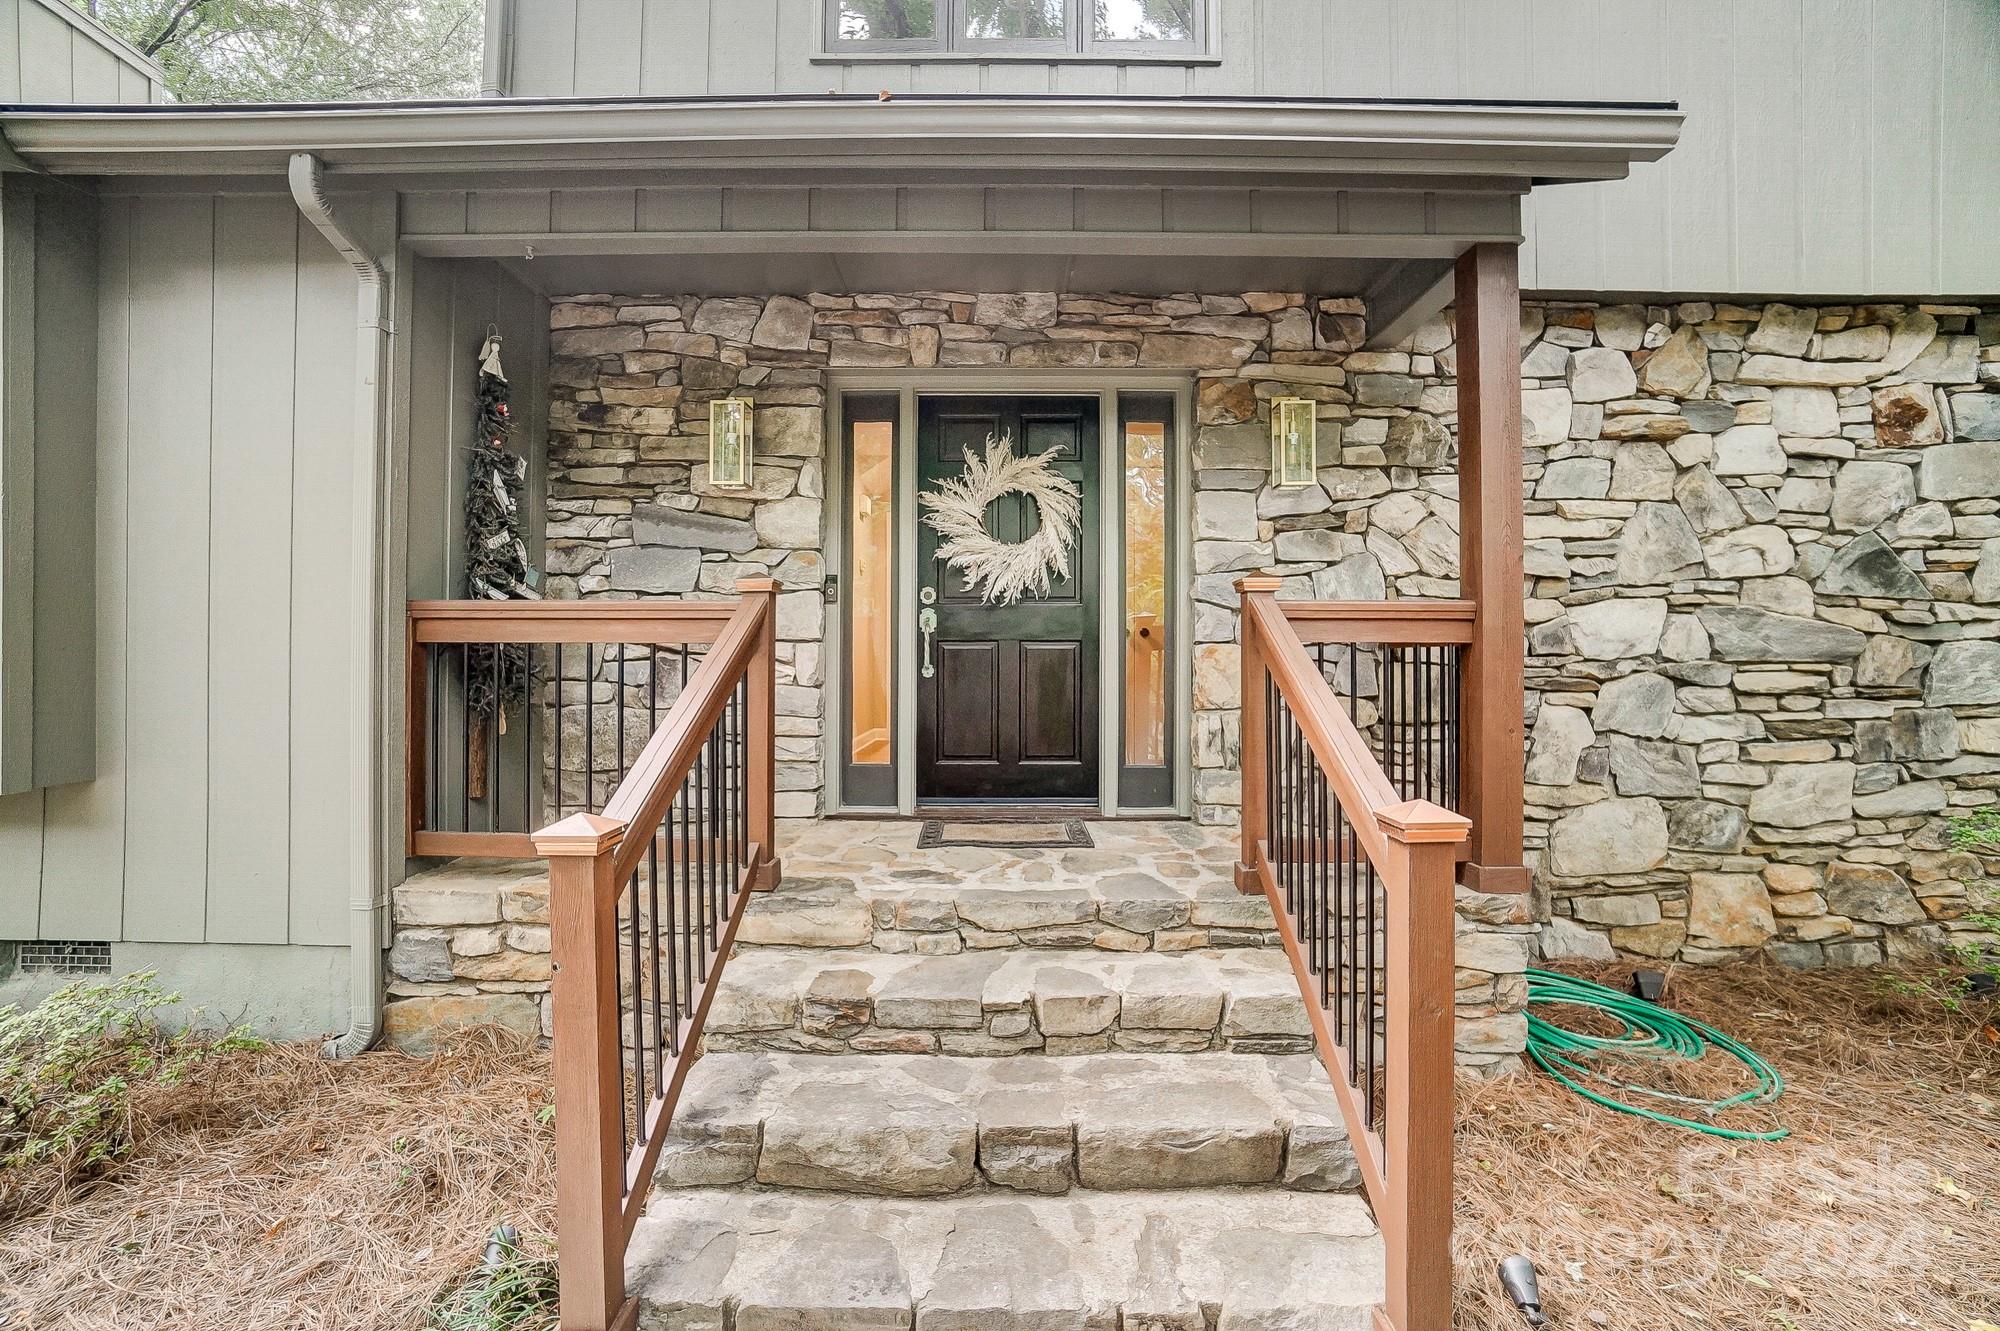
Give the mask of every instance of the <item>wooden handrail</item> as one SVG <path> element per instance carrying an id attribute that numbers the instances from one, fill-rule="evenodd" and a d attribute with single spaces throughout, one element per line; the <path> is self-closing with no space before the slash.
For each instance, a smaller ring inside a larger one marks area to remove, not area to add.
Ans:
<path id="1" fill-rule="evenodd" d="M 425 824 L 433 762 L 446 761 L 445 755 L 430 753 L 429 715 L 433 654 L 443 647 L 499 646 L 573 648 L 580 645 L 618 645 L 663 648 L 708 646 L 721 640 L 741 607 L 738 599 L 691 601 L 500 601 L 414 600 L 407 604 L 405 786 L 406 852 L 414 857 L 487 856 L 511 858 L 536 854 L 526 823 L 519 831 L 449 830 Z M 558 679 L 555 721 L 562 724 L 562 680 Z M 539 772 L 540 755 L 528 754 L 525 760 Z M 467 735 L 467 742 L 488 740 L 483 727 L 479 735 Z"/>
<path id="2" fill-rule="evenodd" d="M 491 601 L 417 600 L 407 603 L 411 643 L 535 644 L 620 643 L 671 645 L 714 642 L 737 611 L 736 601 Z"/>
<path id="3" fill-rule="evenodd" d="M 1303 996 L 1319 1057 L 1328 1072 L 1385 1245 L 1385 1299 L 1376 1321 L 1386 1331 L 1449 1331 L 1452 1322 L 1451 1211 L 1455 863 L 1470 821 L 1427 800 L 1402 800 L 1305 650 L 1305 641 L 1451 643 L 1468 620 L 1462 603 L 1286 606 L 1276 601 L 1277 578 L 1240 579 L 1243 820 L 1238 887 L 1266 895 Z M 1376 1094 L 1375 881 L 1382 891 L 1381 1094 Z M 1279 735 L 1287 766 L 1283 794 L 1272 791 L 1273 737 Z M 1305 754 L 1320 783 L 1301 796 L 1300 762 Z M 1361 859 L 1372 872 L 1365 890 L 1355 869 Z"/>
<path id="4" fill-rule="evenodd" d="M 534 834 L 535 849 L 549 860 L 557 1153 L 557 1209 L 560 1315 L 562 1331 L 629 1331 L 638 1312 L 624 1285 L 625 1250 L 643 1209 L 655 1165 L 750 893 L 776 884 L 781 872 L 775 849 L 775 581 L 755 578 L 737 583 L 741 600 L 601 814 L 577 813 Z M 620 985 L 620 952 L 631 959 L 630 990 Z M 683 809 L 678 842 L 670 815 L 678 799 Z M 682 859 L 678 881 L 673 861 L 677 844 Z M 631 1027 L 621 1003 L 629 991 Z"/>
<path id="5" fill-rule="evenodd" d="M 1477 607 L 1471 601 L 1406 599 L 1397 601 L 1353 602 L 1277 602 L 1301 644 L 1354 643 L 1406 645 L 1469 644 L 1472 640 Z"/>

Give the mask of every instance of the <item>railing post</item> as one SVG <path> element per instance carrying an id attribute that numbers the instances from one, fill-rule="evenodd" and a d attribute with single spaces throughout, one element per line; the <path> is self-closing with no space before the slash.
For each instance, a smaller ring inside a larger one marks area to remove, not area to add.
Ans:
<path id="1" fill-rule="evenodd" d="M 1467 885 L 1488 892 L 1526 891 L 1530 882 L 1523 855 L 1524 764 L 1523 481 L 1517 247 L 1510 243 L 1481 243 L 1459 257 L 1455 275 L 1460 453 L 1460 540 L 1463 595 L 1476 604 L 1472 641 L 1464 655 L 1460 685 L 1462 728 L 1460 808 L 1473 820 L 1472 854 L 1464 870 Z"/>
<path id="2" fill-rule="evenodd" d="M 1266 754 L 1266 668 L 1262 645 L 1249 609 L 1253 597 L 1272 598 L 1282 582 L 1277 576 L 1255 575 L 1237 579 L 1235 586 L 1239 593 L 1239 668 L 1241 699 L 1239 752 L 1240 778 L 1240 852 L 1234 875 L 1237 891 L 1246 894 L 1261 894 L 1263 890 L 1256 870 L 1256 848 L 1267 823 Z"/>
<path id="3" fill-rule="evenodd" d="M 775 708 L 776 644 L 775 634 L 777 582 L 769 578 L 739 579 L 736 589 L 746 604 L 759 597 L 765 601 L 766 609 L 757 647 L 745 674 L 749 712 L 746 729 L 748 837 L 759 846 L 759 859 L 752 877 L 752 890 L 767 891 L 774 889 L 782 877 L 782 864 L 777 852 L 775 820 L 776 765 L 775 760 L 776 713 Z"/>
<path id="4" fill-rule="evenodd" d="M 623 1198 L 624 1146 L 620 1112 L 623 1094 L 613 858 L 627 828 L 623 822 L 593 814 L 578 812 L 534 834 L 535 850 L 549 861 L 551 945 L 553 966 L 553 1057 L 557 1175 L 557 1225 L 561 1331 L 610 1331 L 625 1310 Z"/>
<path id="5" fill-rule="evenodd" d="M 1377 1210 L 1386 1248 L 1386 1314 L 1394 1331 L 1450 1331 L 1452 1320 L 1452 1211 L 1454 1039 L 1454 890 L 1457 846 L 1468 837 L 1470 821 L 1428 801 L 1416 800 L 1378 810 L 1376 820 L 1402 862 L 1402 892 L 1395 892 L 1392 871 L 1386 938 L 1386 1074 L 1383 1140 L 1388 1205 Z"/>

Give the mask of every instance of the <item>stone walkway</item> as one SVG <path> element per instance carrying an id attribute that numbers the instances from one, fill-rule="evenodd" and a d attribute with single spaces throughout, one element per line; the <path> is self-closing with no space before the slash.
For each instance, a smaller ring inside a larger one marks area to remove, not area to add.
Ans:
<path id="1" fill-rule="evenodd" d="M 1102 1329 L 1367 1328 L 1382 1285 L 1382 1253 L 1328 1081 L 1312 1054 L 1305 1012 L 1263 902 L 1236 894 L 1228 878 L 1234 850 L 1218 832 L 1184 823 L 1090 823 L 1095 849 L 917 849 L 917 822 L 829 821 L 791 829 L 782 841 L 787 881 L 749 908 L 632 1246 L 629 1274 L 648 1328 L 792 1327 Z"/>

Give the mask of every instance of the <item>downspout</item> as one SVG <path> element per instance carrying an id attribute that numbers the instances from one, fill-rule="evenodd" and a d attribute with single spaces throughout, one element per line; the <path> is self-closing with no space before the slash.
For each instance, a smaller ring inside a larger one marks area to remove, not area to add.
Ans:
<path id="1" fill-rule="evenodd" d="M 378 478 L 382 455 L 382 376 L 391 332 L 386 316 L 387 292 L 384 268 L 337 220 L 324 193 L 320 160 L 302 151 L 289 158 L 289 184 L 298 209 L 353 268 L 358 280 L 357 360 L 355 377 L 354 540 L 350 580 L 356 603 L 351 615 L 354 657 L 349 706 L 349 745 L 354 765 L 350 838 L 353 885 L 350 900 L 350 1025 L 345 1033 L 324 1043 L 322 1054 L 333 1059 L 349 1058 L 368 1049 L 380 1031 L 383 1007 L 379 878 L 380 868 L 375 747 L 382 719 L 376 686 L 380 647 L 375 605 L 380 575 L 377 538 Z"/>
<path id="2" fill-rule="evenodd" d="M 515 0 L 486 0 L 484 15 L 484 38 L 480 98 L 503 98 L 510 95 L 512 54 L 514 33 Z"/>

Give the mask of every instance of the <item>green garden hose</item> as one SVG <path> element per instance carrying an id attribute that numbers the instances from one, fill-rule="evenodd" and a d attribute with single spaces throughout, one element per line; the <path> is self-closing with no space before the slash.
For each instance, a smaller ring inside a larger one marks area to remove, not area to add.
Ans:
<path id="1" fill-rule="evenodd" d="M 1786 1128 L 1757 1131 L 1725 1127 L 1713 1121 L 1730 1108 L 1771 1103 L 1783 1092 L 1783 1079 L 1766 1060 L 1718 1030 L 1660 1006 L 1593 982 L 1552 971 L 1529 969 L 1527 1052 L 1534 1062 L 1578 1095 L 1615 1110 L 1718 1137 L 1754 1141 L 1776 1141 L 1789 1134 Z M 1728 1098 L 1706 1101 L 1619 1080 L 1594 1064 L 1600 1059 L 1701 1059 L 1711 1047 L 1736 1058 L 1754 1079 L 1754 1086 Z M 1560 1027 L 1538 1013 L 1560 1005 L 1602 1012 L 1623 1027 L 1617 1035 L 1597 1037 Z M 1585 1085 L 1588 1080 L 1626 1094 L 1696 1108 L 1703 1117 L 1687 1117 L 1628 1103 Z"/>

